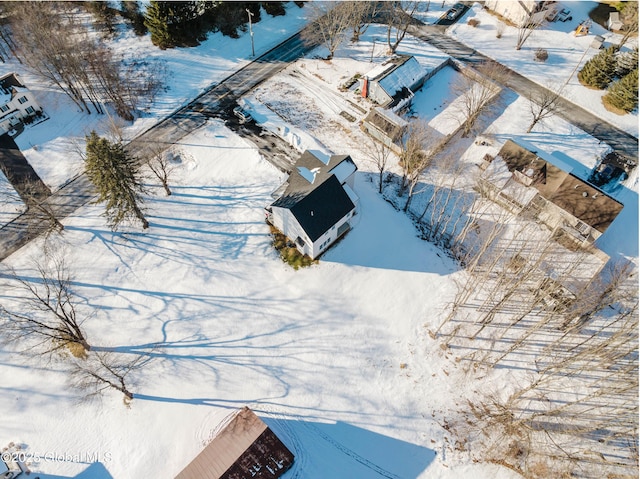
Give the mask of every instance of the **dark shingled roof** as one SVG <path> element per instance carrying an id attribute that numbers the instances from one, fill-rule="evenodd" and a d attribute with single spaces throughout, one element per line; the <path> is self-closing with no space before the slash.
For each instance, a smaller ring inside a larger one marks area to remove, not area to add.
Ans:
<path id="1" fill-rule="evenodd" d="M 9 73 L 0 78 L 0 89 L 8 93 L 11 91 L 11 87 L 25 87 L 17 78 L 14 73 Z"/>
<path id="2" fill-rule="evenodd" d="M 606 230 L 623 208 L 622 204 L 593 185 L 539 157 L 536 153 L 525 148 L 512 141 L 508 140 L 498 154 L 506 163 L 510 171 L 528 172 L 527 176 L 535 178 L 532 187 L 536 188 L 541 196 L 602 233 Z"/>
<path id="3" fill-rule="evenodd" d="M 292 206 L 290 210 L 309 237 L 312 242 L 314 242 L 352 210 L 355 206 L 336 177 L 333 174 L 315 189 Z"/>
<path id="4" fill-rule="evenodd" d="M 312 241 L 315 241 L 355 207 L 339 180 L 334 173 L 336 167 L 344 162 L 350 163 L 355 171 L 356 167 L 349 155 L 332 155 L 327 164 L 321 161 L 309 151 L 305 151 L 298 160 L 287 182 L 287 186 L 282 195 L 271 206 L 289 209 Z M 310 182 L 299 172 L 298 168 L 305 168 L 310 171 L 316 170 L 314 181 Z"/>

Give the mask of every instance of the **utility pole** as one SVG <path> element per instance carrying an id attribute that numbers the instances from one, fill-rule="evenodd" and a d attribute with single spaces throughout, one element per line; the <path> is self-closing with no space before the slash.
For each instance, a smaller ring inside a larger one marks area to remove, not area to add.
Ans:
<path id="1" fill-rule="evenodd" d="M 254 40 L 252 26 L 252 18 L 253 14 L 247 7 L 246 12 L 248 13 L 251 42 L 252 52 L 252 59 L 255 55 L 254 44 Z"/>

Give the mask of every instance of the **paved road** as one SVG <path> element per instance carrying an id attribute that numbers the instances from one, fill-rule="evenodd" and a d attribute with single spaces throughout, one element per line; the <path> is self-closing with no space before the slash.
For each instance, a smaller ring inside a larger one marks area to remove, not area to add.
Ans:
<path id="1" fill-rule="evenodd" d="M 300 34 L 296 34 L 277 47 L 269 51 L 197 97 L 191 102 L 133 140 L 127 147 L 128 151 L 135 156 L 143 158 L 149 154 L 149 148 L 162 144 L 171 145 L 176 143 L 185 136 L 205 124 L 208 117 L 229 117 L 238 99 L 262 82 L 281 70 L 311 50 L 313 46 L 307 45 L 300 39 Z"/>
<path id="2" fill-rule="evenodd" d="M 137 157 L 144 158 L 160 145 L 168 147 L 205 124 L 208 118 L 215 117 L 226 119 L 232 116 L 231 111 L 240 97 L 311 50 L 315 46 L 305 44 L 298 33 L 207 90 L 192 101 L 132 140 L 126 147 L 129 152 Z M 10 223 L 0 227 L 0 261 L 4 259 L 41 233 L 45 232 L 47 223 L 36 209 L 32 209 Z M 283 171 L 289 171 L 295 155 L 291 147 L 279 138 L 262 130 L 254 124 L 240 125 L 231 119 L 228 126 L 256 143 L 264 157 Z M 58 219 L 62 219 L 90 202 L 95 195 L 93 187 L 85 175 L 81 174 L 69 182 L 45 200 Z"/>
<path id="3" fill-rule="evenodd" d="M 257 144 L 264 157 L 283 171 L 289 171 L 295 155 L 293 149 L 282 140 L 252 124 L 241 125 L 232 120 L 231 109 L 236 105 L 237 99 L 311 50 L 313 46 L 303 44 L 299 34 L 297 34 L 201 94 L 194 100 L 137 137 L 127 145 L 128 152 L 143 158 L 160 145 L 170 146 L 206 123 L 208 117 L 216 117 L 226 119 L 230 128 Z M 605 142 L 634 160 L 638 160 L 638 139 L 610 125 L 574 104 L 566 102 L 565 119 Z M 30 211 L 13 222 L 0 228 L 0 261 L 40 233 L 44 232 L 45 226 L 37 212 Z M 440 26 L 414 25 L 409 32 L 432 44 L 458 60 L 470 64 L 492 60 L 469 47 L 445 35 Z M 64 218 L 80 207 L 88 203 L 94 195 L 92 186 L 83 174 L 75 178 L 46 200 L 59 218 Z M 506 85 L 522 95 L 526 95 L 537 89 L 544 88 L 513 72 Z"/>
<path id="4" fill-rule="evenodd" d="M 559 114 L 562 118 L 607 144 L 611 145 L 614 149 L 632 159 L 638 162 L 638 139 L 624 131 L 606 122 L 574 103 L 563 99 L 562 102 L 563 112 Z M 464 63 L 475 65 L 482 62 L 494 62 L 490 58 L 446 35 L 440 29 L 427 25 L 411 26 L 409 33 L 435 46 L 454 58 Z M 504 85 L 523 96 L 530 96 L 533 92 L 545 90 L 542 86 L 512 71 Z"/>
<path id="5" fill-rule="evenodd" d="M 50 190 L 42 181 L 19 149 L 13 138 L 6 134 L 0 135 L 0 149 L 2 153 L 0 156 L 0 169 L 11 183 L 18 194 L 25 203 L 35 200 L 43 200 L 51 194 Z"/>

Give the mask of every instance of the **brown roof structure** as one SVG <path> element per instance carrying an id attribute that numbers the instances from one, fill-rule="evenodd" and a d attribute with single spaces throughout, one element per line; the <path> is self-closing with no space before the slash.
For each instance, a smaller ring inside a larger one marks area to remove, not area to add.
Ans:
<path id="1" fill-rule="evenodd" d="M 536 188 L 541 196 L 602 233 L 606 230 L 623 208 L 622 204 L 593 185 L 541 158 L 536 151 L 532 151 L 508 139 L 498 154 L 505 162 L 510 172 L 518 171 L 525 177 L 531 180 L 530 186 Z"/>
<path id="2" fill-rule="evenodd" d="M 228 423 L 214 438 L 198 456 L 177 475 L 175 479 L 270 479 L 279 477 L 290 468 L 294 460 L 294 456 L 261 419 L 246 406 L 235 414 Z"/>

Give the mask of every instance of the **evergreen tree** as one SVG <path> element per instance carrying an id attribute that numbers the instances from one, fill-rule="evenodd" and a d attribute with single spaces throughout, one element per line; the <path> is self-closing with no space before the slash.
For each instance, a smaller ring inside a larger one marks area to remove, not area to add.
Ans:
<path id="1" fill-rule="evenodd" d="M 178 46 L 196 46 L 203 38 L 203 34 L 198 5 L 195 1 L 176 2 L 158 1 L 152 0 L 147 7 L 145 15 L 144 24 L 151 34 L 152 43 L 162 49 L 171 48 Z"/>
<path id="2" fill-rule="evenodd" d="M 620 80 L 613 83 L 609 88 L 607 93 L 603 98 L 603 102 L 619 109 L 629 112 L 638 107 L 638 68 L 635 69 Z"/>
<path id="3" fill-rule="evenodd" d="M 143 229 L 147 229 L 149 225 L 141 210 L 143 189 L 139 177 L 137 160 L 126 153 L 121 143 L 111 143 L 107 139 L 99 137 L 93 130 L 87 137 L 85 169 L 87 175 L 98 191 L 97 203 L 105 203 L 105 213 L 109 226 L 115 231 L 122 222 L 136 218 L 142 222 Z"/>
<path id="4" fill-rule="evenodd" d="M 148 32 L 144 22 L 145 18 L 140 9 L 140 5 L 138 1 L 130 1 L 121 1 L 121 14 L 131 25 L 136 35 L 141 36 Z"/>
<path id="5" fill-rule="evenodd" d="M 246 3 L 234 2 L 223 2 L 218 5 L 217 12 L 218 28 L 221 33 L 232 38 L 239 38 L 238 29 L 245 30 L 248 22 L 248 16 L 246 11 L 247 5 Z"/>
<path id="6" fill-rule="evenodd" d="M 620 78 L 625 76 L 636 68 L 638 67 L 638 48 L 636 45 L 633 50 L 622 52 L 618 52 L 616 55 L 616 75 Z"/>
<path id="7" fill-rule="evenodd" d="M 169 29 L 170 15 L 170 10 L 166 2 L 152 0 L 147 6 L 144 18 L 144 25 L 151 34 L 151 39 L 152 43 L 162 49 L 171 48 L 175 46 L 174 42 Z"/>
<path id="8" fill-rule="evenodd" d="M 266 12 L 267 13 L 272 16 L 282 16 L 286 14 L 284 6 L 284 2 L 278 1 L 272 2 L 261 2 L 262 5 Z"/>
<path id="9" fill-rule="evenodd" d="M 578 74 L 578 79 L 583 85 L 599 89 L 605 89 L 614 78 L 615 74 L 616 62 L 615 53 L 618 49 L 614 46 L 610 46 L 600 52 L 586 63 L 582 69 Z"/>

